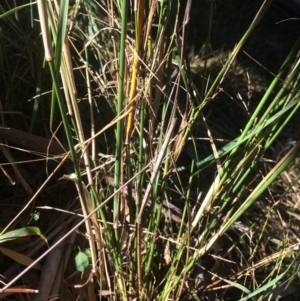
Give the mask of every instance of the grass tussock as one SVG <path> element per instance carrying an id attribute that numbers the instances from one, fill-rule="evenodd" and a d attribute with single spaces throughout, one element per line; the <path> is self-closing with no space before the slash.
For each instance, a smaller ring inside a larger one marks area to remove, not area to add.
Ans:
<path id="1" fill-rule="evenodd" d="M 78 1 L 41 1 L 26 3 L 3 3 L 0 7 L 0 70 L 1 138 L 0 277 L 0 299 L 14 300 L 24 297 L 34 300 L 75 300 L 82 298 L 94 300 L 275 300 L 281 296 L 296 297 L 299 269 L 298 251 L 299 191 L 298 163 L 300 147 L 297 121 L 299 102 L 299 40 L 295 41 L 276 70 L 263 75 L 267 68 L 241 56 L 250 46 L 257 27 L 263 23 L 272 4 L 271 0 L 264 1 L 258 5 L 231 3 L 232 12 L 250 10 L 249 17 L 235 29 L 228 27 L 230 43 L 216 46 L 216 41 L 225 29 L 218 26 L 226 12 L 220 3 L 212 1 L 155 1 L 82 0 Z M 201 3 L 207 12 L 198 32 L 194 27 Z M 192 38 L 195 33 L 201 38 Z"/>

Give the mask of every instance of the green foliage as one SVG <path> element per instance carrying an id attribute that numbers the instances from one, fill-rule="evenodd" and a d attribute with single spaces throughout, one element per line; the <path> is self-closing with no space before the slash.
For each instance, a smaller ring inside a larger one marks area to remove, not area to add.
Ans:
<path id="1" fill-rule="evenodd" d="M 39 228 L 35 227 L 26 227 L 18 229 L 17 229 L 10 231 L 4 233 L 0 235 L 0 243 L 2 243 L 9 240 L 15 240 L 13 239 L 23 238 L 27 236 L 38 235 L 42 238 L 44 239 L 44 238 Z"/>
<path id="2" fill-rule="evenodd" d="M 79 251 L 75 257 L 75 263 L 76 269 L 80 272 L 84 272 L 86 270 L 89 265 L 89 258 L 85 252 L 81 251 Z"/>

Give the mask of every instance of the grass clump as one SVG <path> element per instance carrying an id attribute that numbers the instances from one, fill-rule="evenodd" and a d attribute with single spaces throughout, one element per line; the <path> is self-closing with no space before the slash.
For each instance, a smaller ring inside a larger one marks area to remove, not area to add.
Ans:
<path id="1" fill-rule="evenodd" d="M 222 47 L 213 49 L 215 12 L 214 1 L 205 3 L 208 17 L 203 24 L 204 38 L 198 55 L 189 53 L 191 12 L 194 8 L 191 1 L 93 1 L 83 0 L 72 3 L 51 1 L 12 6 L 7 4 L 1 7 L 1 58 L 2 109 L 0 134 L 3 163 L 1 235 L 3 270 L 1 298 L 16 298 L 11 294 L 24 293 L 31 299 L 68 298 L 72 300 L 86 295 L 88 299 L 123 300 L 260 300 L 295 293 L 299 245 L 294 224 L 298 218 L 298 172 L 295 164 L 299 158 L 300 144 L 289 135 L 286 143 L 283 137 L 298 116 L 299 90 L 299 39 L 294 45 L 270 82 L 263 78 L 265 89 L 252 94 L 251 78 L 256 69 L 247 70 L 238 56 L 273 2 L 267 0 L 263 2 L 243 31 L 230 51 Z M 25 277 L 28 270 L 41 279 L 38 283 Z M 22 264 L 21 273 L 15 262 Z"/>

